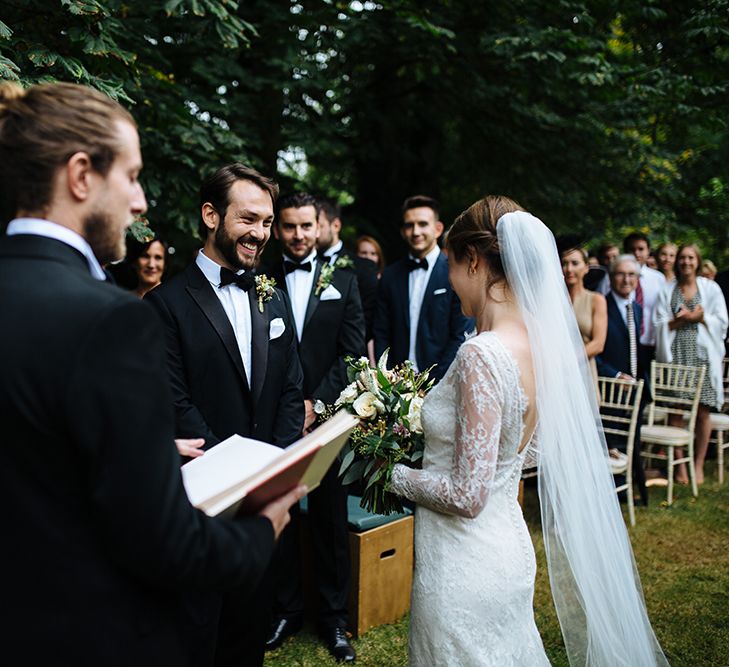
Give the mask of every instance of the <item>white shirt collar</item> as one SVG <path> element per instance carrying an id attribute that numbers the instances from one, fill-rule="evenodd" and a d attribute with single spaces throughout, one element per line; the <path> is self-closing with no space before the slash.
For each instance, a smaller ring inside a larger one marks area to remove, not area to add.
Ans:
<path id="1" fill-rule="evenodd" d="M 203 249 L 200 249 L 196 258 L 196 263 L 208 281 L 215 287 L 219 287 L 221 280 L 220 271 L 222 267 L 216 262 L 205 255 Z M 235 273 L 238 275 L 245 273 L 245 270 L 240 270 Z"/>
<path id="2" fill-rule="evenodd" d="M 632 291 L 630 295 L 627 299 L 621 296 L 613 290 L 611 290 L 612 295 L 616 302 L 616 303 L 621 310 L 624 310 L 627 304 L 635 302 L 633 297 L 634 293 Z"/>
<path id="3" fill-rule="evenodd" d="M 300 261 L 292 258 L 285 254 L 283 256 L 284 260 L 295 264 L 304 263 L 310 261 L 313 268 L 317 257 L 317 250 L 315 246 L 310 255 L 300 260 Z"/>
<path id="4" fill-rule="evenodd" d="M 428 268 L 432 268 L 441 252 L 441 250 L 437 243 L 436 243 L 435 247 L 423 258 L 428 262 Z M 417 259 L 409 252 L 409 257 L 417 262 Z"/>
<path id="5" fill-rule="evenodd" d="M 335 255 L 338 255 L 342 250 L 343 246 L 343 242 L 340 240 L 322 253 L 326 256 L 330 258 Z"/>
<path id="6" fill-rule="evenodd" d="M 40 236 L 57 240 L 79 251 L 87 260 L 92 277 L 98 280 L 105 281 L 107 277 L 87 241 L 78 233 L 63 225 L 51 221 L 34 218 L 18 218 L 11 221 L 8 225 L 6 232 L 7 236 L 25 234 Z"/>

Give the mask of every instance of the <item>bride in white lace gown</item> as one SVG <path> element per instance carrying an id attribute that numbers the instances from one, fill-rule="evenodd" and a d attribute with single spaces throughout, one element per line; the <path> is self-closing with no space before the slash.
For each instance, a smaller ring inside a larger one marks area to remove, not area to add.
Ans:
<path id="1" fill-rule="evenodd" d="M 399 466 L 393 473 L 392 489 L 417 503 L 415 543 L 416 565 L 412 596 L 410 658 L 412 665 L 549 665 L 534 620 L 532 606 L 535 572 L 534 549 L 517 500 L 518 485 L 529 444 L 524 445 L 526 416 L 529 402 L 521 386 L 519 367 L 497 332 L 484 332 L 464 342 L 443 380 L 430 392 L 423 406 L 422 419 L 427 438 L 422 472 Z"/>
<path id="2" fill-rule="evenodd" d="M 543 527 L 553 593 L 571 664 L 594 667 L 668 665 L 647 619 L 624 525 L 608 470 L 606 447 L 596 427 L 596 412 L 587 362 L 563 282 L 553 238 L 544 225 L 506 197 L 485 197 L 459 216 L 448 234 L 449 276 L 466 315 L 476 318 L 478 334 L 465 341 L 441 382 L 428 395 L 421 411 L 426 443 L 422 471 L 396 465 L 392 473 L 391 490 L 416 502 L 415 559 L 409 644 L 411 666 L 536 666 L 549 665 L 533 616 L 535 558 L 530 536 L 517 500 L 518 485 L 525 458 L 538 452 Z"/>

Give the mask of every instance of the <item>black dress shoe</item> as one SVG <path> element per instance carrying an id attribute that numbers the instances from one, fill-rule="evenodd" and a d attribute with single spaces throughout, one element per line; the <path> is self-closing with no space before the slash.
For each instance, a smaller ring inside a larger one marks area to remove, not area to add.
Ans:
<path id="1" fill-rule="evenodd" d="M 356 658 L 356 652 L 349 641 L 345 627 L 336 627 L 322 631 L 322 637 L 326 643 L 328 649 L 331 655 L 339 662 L 354 662 Z"/>
<path id="2" fill-rule="evenodd" d="M 265 646 L 266 651 L 274 650 L 282 644 L 284 640 L 300 631 L 302 627 L 302 619 L 293 619 L 281 618 L 274 621 L 271 627 L 271 631 Z"/>

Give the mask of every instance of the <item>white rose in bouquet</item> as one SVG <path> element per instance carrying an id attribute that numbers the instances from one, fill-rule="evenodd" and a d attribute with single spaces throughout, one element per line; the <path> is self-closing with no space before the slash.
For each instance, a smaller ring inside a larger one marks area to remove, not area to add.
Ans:
<path id="1" fill-rule="evenodd" d="M 358 391 L 357 382 L 353 382 L 344 388 L 335 402 L 335 407 L 339 407 L 345 404 L 351 404 L 357 397 L 359 392 Z"/>
<path id="2" fill-rule="evenodd" d="M 384 410 L 384 406 L 372 392 L 365 391 L 355 400 L 352 406 L 356 414 L 360 417 L 365 419 L 369 419 L 375 416 L 379 412 Z"/>
<path id="3" fill-rule="evenodd" d="M 414 396 L 411 400 L 407 416 L 408 421 L 410 425 L 410 430 L 417 433 L 422 433 L 422 429 L 421 414 L 424 398 L 420 396 Z"/>

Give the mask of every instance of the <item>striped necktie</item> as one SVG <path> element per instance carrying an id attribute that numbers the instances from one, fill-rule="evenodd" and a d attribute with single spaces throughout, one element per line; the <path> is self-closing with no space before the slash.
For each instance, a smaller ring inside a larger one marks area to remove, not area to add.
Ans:
<path id="1" fill-rule="evenodd" d="M 626 305 L 627 317 L 627 325 L 629 337 L 630 375 L 637 380 L 637 346 L 636 331 L 634 315 L 633 304 L 629 301 Z"/>

